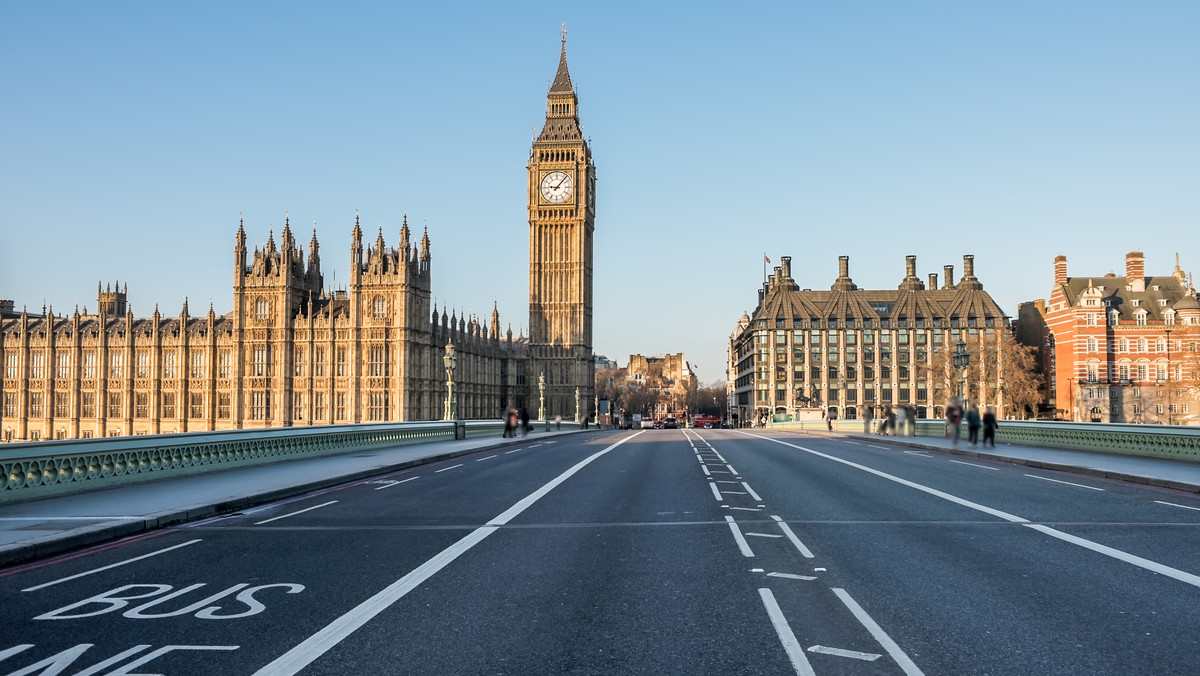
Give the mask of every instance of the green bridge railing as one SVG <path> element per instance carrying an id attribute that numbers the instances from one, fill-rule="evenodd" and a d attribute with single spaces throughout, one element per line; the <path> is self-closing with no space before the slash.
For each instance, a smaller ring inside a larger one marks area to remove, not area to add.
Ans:
<path id="1" fill-rule="evenodd" d="M 280 428 L 33 442 L 0 445 L 0 504 L 219 470 L 395 446 L 501 435 L 503 424 L 498 421 L 454 421 L 448 422 L 412 422 Z M 534 423 L 534 432 L 549 431 L 554 424 Z M 560 430 L 580 429 L 578 423 L 562 422 Z"/>
<path id="2" fill-rule="evenodd" d="M 1106 423 L 1080 423 L 1060 421 L 1029 421 L 1001 420 L 996 435 L 997 442 L 1052 448 L 1106 452 L 1118 454 L 1192 461 L 1200 461 L 1200 427 L 1191 426 Z M 916 437 L 945 437 L 947 433 L 946 422 L 940 419 L 917 420 Z M 827 422 L 820 420 L 795 422 L 768 423 L 767 429 L 800 430 L 827 430 Z M 864 433 L 864 420 L 836 420 L 833 425 L 834 430 L 839 432 Z M 880 421 L 870 421 L 870 432 L 875 432 Z M 966 438 L 966 424 L 962 428 L 962 437 Z"/>

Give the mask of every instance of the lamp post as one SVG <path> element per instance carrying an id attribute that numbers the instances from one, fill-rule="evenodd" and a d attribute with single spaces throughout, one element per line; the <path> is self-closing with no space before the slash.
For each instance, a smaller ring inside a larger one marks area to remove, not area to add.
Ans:
<path id="1" fill-rule="evenodd" d="M 579 387 L 575 387 L 575 423 L 582 423 L 581 412 L 581 392 Z"/>
<path id="2" fill-rule="evenodd" d="M 545 379 L 544 372 L 539 374 L 538 384 L 539 394 L 539 414 L 538 421 L 546 421 L 544 401 L 545 389 Z"/>
<path id="3" fill-rule="evenodd" d="M 953 365 L 959 371 L 958 396 L 961 405 L 965 408 L 966 402 L 964 394 L 965 392 L 965 385 L 966 371 L 969 366 L 970 360 L 970 356 L 966 348 L 966 343 L 960 338 L 957 343 L 955 351 L 953 354 Z"/>
<path id="4" fill-rule="evenodd" d="M 457 408 L 453 393 L 454 381 L 453 376 L 456 365 L 456 356 L 455 349 L 452 343 L 448 341 L 443 359 L 444 366 L 447 374 L 447 394 L 444 409 L 444 420 L 450 421 L 457 419 Z"/>

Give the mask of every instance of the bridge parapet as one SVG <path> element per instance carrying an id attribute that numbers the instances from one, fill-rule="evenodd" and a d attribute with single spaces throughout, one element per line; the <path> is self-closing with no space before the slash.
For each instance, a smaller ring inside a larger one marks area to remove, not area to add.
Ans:
<path id="1" fill-rule="evenodd" d="M 1061 421 L 1029 421 L 1001 420 L 996 437 L 998 442 L 1049 448 L 1103 452 L 1144 457 L 1153 457 L 1200 462 L 1200 427 L 1191 426 L 1106 423 L 1081 423 Z M 917 420 L 916 437 L 945 437 L 947 424 L 941 419 Z M 826 421 L 817 420 L 785 423 L 767 423 L 770 429 L 826 430 Z M 860 433 L 864 431 L 864 420 L 838 420 L 834 422 L 834 431 Z M 872 422 L 870 429 L 874 431 L 878 424 L 878 420 Z M 966 438 L 966 424 L 962 428 L 962 437 Z"/>
<path id="2" fill-rule="evenodd" d="M 0 446 L 0 504 L 213 471 L 385 447 L 500 435 L 502 423 L 487 421 L 412 422 L 280 428 L 17 443 Z M 578 425 L 564 423 L 563 429 L 578 429 Z"/>

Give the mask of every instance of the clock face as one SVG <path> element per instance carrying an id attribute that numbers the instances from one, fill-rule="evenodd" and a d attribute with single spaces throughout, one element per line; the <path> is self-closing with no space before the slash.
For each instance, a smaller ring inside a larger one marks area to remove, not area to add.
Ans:
<path id="1" fill-rule="evenodd" d="M 541 196 L 548 202 L 557 204 L 566 202 L 570 199 L 573 187 L 571 176 L 561 171 L 556 171 L 546 174 L 542 179 L 540 185 Z"/>

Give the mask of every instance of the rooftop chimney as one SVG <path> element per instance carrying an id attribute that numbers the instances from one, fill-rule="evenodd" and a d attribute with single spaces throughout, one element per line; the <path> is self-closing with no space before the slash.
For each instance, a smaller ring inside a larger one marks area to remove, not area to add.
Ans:
<path id="1" fill-rule="evenodd" d="M 782 274 L 785 279 L 791 279 L 791 271 L 790 267 L 791 257 L 789 256 L 782 256 L 781 259 Z"/>
<path id="2" fill-rule="evenodd" d="M 945 290 L 951 290 L 955 288 L 954 279 L 954 265 L 944 265 L 944 278 L 945 282 L 942 288 Z"/>
<path id="3" fill-rule="evenodd" d="M 844 255 L 838 258 L 839 275 L 830 289 L 836 291 L 850 291 L 858 288 L 854 284 L 848 273 L 849 265 L 849 257 Z"/>
<path id="4" fill-rule="evenodd" d="M 1133 292 L 1145 292 L 1144 262 L 1144 256 L 1142 252 L 1138 251 L 1130 252 L 1126 255 L 1126 278 Z"/>
<path id="5" fill-rule="evenodd" d="M 906 263 L 906 276 L 898 288 L 901 290 L 918 290 L 922 288 L 922 285 L 915 273 L 916 267 L 916 255 L 908 255 L 905 257 Z"/>
<path id="6" fill-rule="evenodd" d="M 964 255 L 963 259 L 964 263 L 964 272 L 963 279 L 974 278 L 973 255 Z"/>
<path id="7" fill-rule="evenodd" d="M 1068 279 L 1067 274 L 1067 257 L 1064 255 L 1057 255 L 1054 261 L 1054 284 L 1059 285 L 1066 284 Z"/>
<path id="8" fill-rule="evenodd" d="M 928 273 L 928 288 L 931 290 L 938 290 L 938 278 L 937 273 Z"/>

